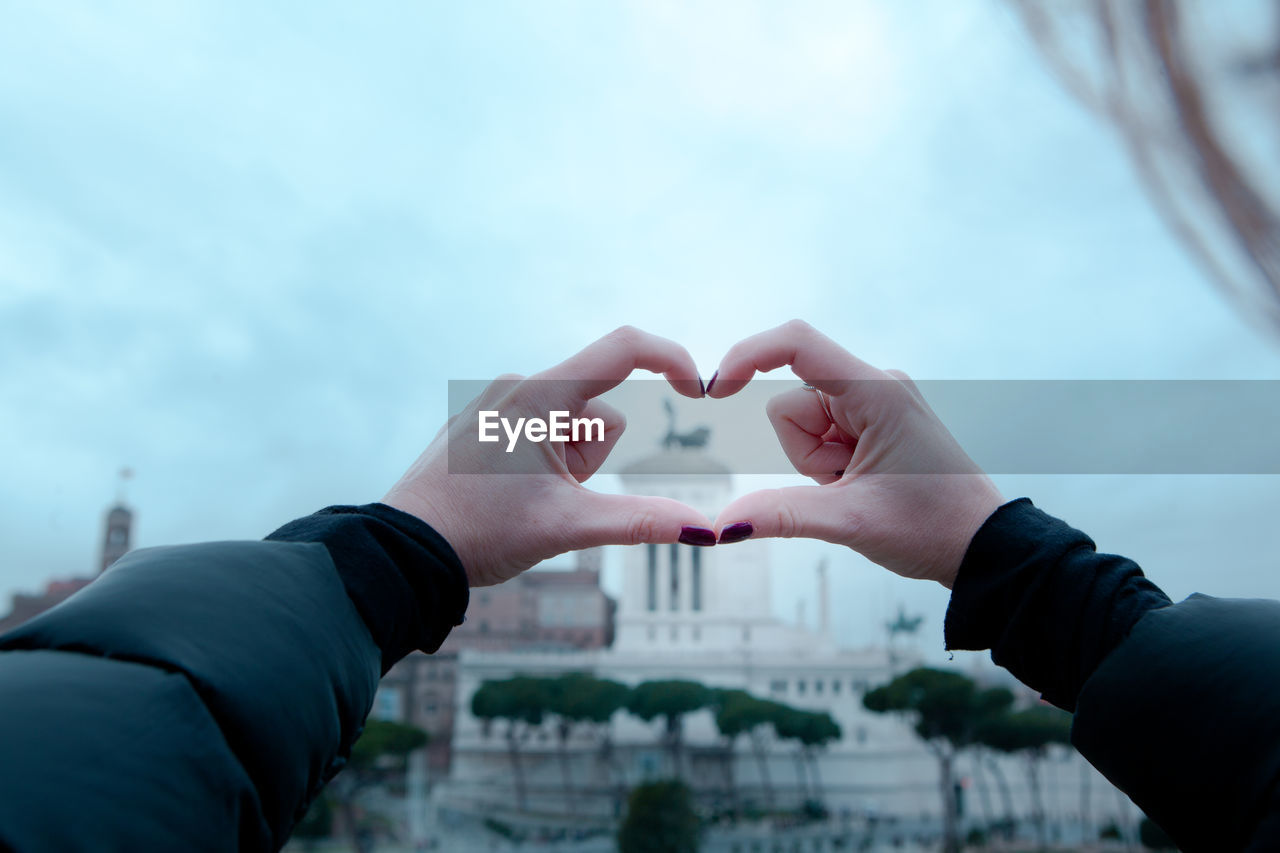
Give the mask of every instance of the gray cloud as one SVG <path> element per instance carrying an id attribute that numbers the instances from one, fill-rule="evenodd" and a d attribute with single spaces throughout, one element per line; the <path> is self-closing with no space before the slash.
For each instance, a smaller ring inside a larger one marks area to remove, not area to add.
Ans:
<path id="1" fill-rule="evenodd" d="M 404 16 L 329 8 L 196 3 L 149 9 L 29 6 L 8 12 L 0 46 L 0 268 L 0 439 L 8 450 L 0 490 L 8 557 L 0 566 L 0 590 L 34 588 L 50 576 L 88 572 L 118 467 L 134 466 L 139 544 L 255 536 L 327 502 L 374 500 L 434 433 L 446 409 L 446 380 L 540 370 L 623 322 L 685 342 L 707 375 L 735 339 L 799 315 L 874 363 L 928 378 L 1280 378 L 1278 353 L 1222 304 L 1150 212 L 1114 139 L 1049 80 L 1001 3 L 919 17 L 894 5 L 825 4 L 777 29 L 761 7 L 598 4 L 424 7 Z M 1255 520 L 1273 485 L 1135 478 L 1121 482 L 1035 480 L 1048 508 L 1150 558 L 1182 590 L 1217 552 L 1216 570 L 1203 587 L 1274 594 Z M 862 602 L 905 597 L 935 608 L 946 598 L 886 579 L 855 560 L 835 589 Z"/>

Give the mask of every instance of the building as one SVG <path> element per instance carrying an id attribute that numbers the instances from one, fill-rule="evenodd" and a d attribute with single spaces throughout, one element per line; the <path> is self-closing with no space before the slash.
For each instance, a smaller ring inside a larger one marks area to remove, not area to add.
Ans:
<path id="1" fill-rule="evenodd" d="M 572 567 L 539 566 L 501 585 L 472 590 L 465 623 L 454 628 L 440 650 L 434 654 L 413 653 L 396 664 L 380 682 L 373 712 L 376 718 L 398 720 L 418 727 L 429 733 L 428 769 L 435 777 L 447 773 L 451 764 L 459 652 L 466 650 L 505 652 L 520 649 L 552 652 L 599 649 L 613 642 L 615 603 L 600 586 L 601 556 L 599 549 L 576 552 Z"/>
<path id="2" fill-rule="evenodd" d="M 471 591 L 466 621 L 451 632 L 442 651 L 469 649 L 509 650 L 514 649 L 587 649 L 605 647 L 612 642 L 614 603 L 600 587 L 601 554 L 598 549 L 575 552 L 575 562 L 571 570 L 562 570 L 553 565 L 539 567 L 498 586 L 478 588 Z"/>
<path id="3" fill-rule="evenodd" d="M 840 779 L 865 776 L 861 768 L 874 762 L 882 791 L 910 789 L 911 802 L 936 791 L 932 760 L 895 721 L 865 712 L 859 699 L 868 688 L 891 678 L 893 662 L 885 649 L 842 650 L 832 639 L 825 593 L 819 604 L 819 630 L 781 622 L 773 613 L 770 547 L 767 541 L 748 541 L 719 549 L 682 545 L 644 545 L 625 549 L 615 641 L 611 647 L 590 651 L 472 648 L 459 653 L 453 765 L 449 790 L 459 808 L 485 802 L 505 786 L 511 771 L 506 746 L 469 713 L 469 698 L 483 681 L 519 674 L 554 675 L 569 671 L 586 671 L 631 684 L 654 679 L 687 679 L 718 687 L 738 688 L 797 707 L 830 711 L 847 736 L 824 756 L 820 775 L 839 784 Z M 679 499 L 712 517 L 732 497 L 732 474 L 702 448 L 687 450 L 665 449 L 624 468 L 620 476 L 627 491 Z M 594 758 L 589 735 L 584 733 L 576 768 L 588 792 L 579 807 L 605 816 L 616 810 L 615 789 L 667 771 L 656 727 L 620 713 L 614 720 L 613 747 L 621 772 L 608 773 Z M 782 790 L 791 802 L 798 796 L 794 749 L 769 741 L 764 769 L 746 741 L 735 744 L 731 770 L 740 788 L 763 798 L 765 786 Z M 693 776 L 717 784 L 724 774 L 724 747 L 708 711 L 692 714 L 684 729 Z M 546 764 L 549 784 L 537 786 L 529 810 L 551 812 L 564 808 L 556 742 L 542 732 L 526 745 L 531 769 Z M 844 801 L 860 810 L 881 808 L 884 796 L 861 796 L 851 791 Z M 496 795 L 495 802 L 511 802 L 510 796 Z"/>
<path id="4" fill-rule="evenodd" d="M 50 580 L 42 592 L 33 594 L 16 593 L 12 596 L 10 612 L 0 619 L 0 633 L 16 627 L 59 604 L 89 584 L 116 561 L 131 549 L 132 531 L 134 516 L 132 510 L 120 500 L 106 512 L 98 569 L 93 576 Z"/>
<path id="5" fill-rule="evenodd" d="M 921 656 L 909 648 L 841 648 L 831 636 L 824 567 L 819 566 L 818 629 L 785 623 L 774 615 L 769 541 L 749 541 L 730 546 L 703 549 L 681 545 L 643 545 L 625 549 L 614 644 L 599 649 L 470 647 L 458 651 L 454 689 L 452 762 L 448 778 L 434 789 L 434 808 L 454 823 L 497 820 L 512 825 L 536 823 L 556 814 L 569 821 L 608 823 L 619 813 L 627 787 L 673 771 L 662 742 L 661 722 L 647 723 L 621 712 L 605 727 L 579 727 L 562 743 L 555 725 L 527 726 L 509 739 L 506 725 L 488 726 L 470 713 L 470 699 L 483 682 L 517 675 L 554 676 L 568 672 L 587 672 L 633 685 L 654 679 L 687 679 L 715 687 L 737 688 L 796 707 L 829 712 L 843 734 L 808 763 L 794 743 L 777 740 L 769 730 L 728 743 L 718 733 L 710 710 L 694 711 L 684 722 L 683 776 L 712 807 L 731 795 L 764 808 L 800 806 L 820 779 L 823 799 L 835 814 L 851 819 L 884 817 L 936 827 L 939 817 L 938 762 L 902 718 L 871 713 L 861 703 L 866 691 L 919 664 Z M 620 475 L 628 492 L 680 499 L 711 517 L 733 497 L 732 475 L 701 447 L 664 451 L 627 466 Z M 1127 820 L 1113 788 L 1077 756 L 1063 752 L 1067 765 L 1052 767 L 1053 800 L 1100 823 L 1108 813 Z M 966 759 L 956 768 L 959 779 L 982 780 L 969 800 L 970 813 L 1001 808 L 987 778 L 1024 779 L 1021 763 L 1014 759 Z M 1031 803 L 1025 785 L 1009 795 L 1020 815 L 1030 815 Z M 525 807 L 519 809 L 513 786 L 518 775 L 523 782 Z M 813 569 L 789 567 L 781 581 Z"/>

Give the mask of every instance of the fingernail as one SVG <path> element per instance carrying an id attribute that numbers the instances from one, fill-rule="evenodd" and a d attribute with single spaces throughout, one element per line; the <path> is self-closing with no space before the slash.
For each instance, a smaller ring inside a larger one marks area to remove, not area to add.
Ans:
<path id="1" fill-rule="evenodd" d="M 699 375 L 700 394 L 701 398 L 706 396 L 707 388 L 704 384 L 700 376 Z"/>
<path id="2" fill-rule="evenodd" d="M 722 529 L 719 539 L 719 544 L 729 544 L 741 541 L 748 538 L 753 534 L 754 530 L 752 523 L 748 521 L 744 521 L 731 524 Z"/>
<path id="3" fill-rule="evenodd" d="M 707 384 L 705 390 L 705 394 L 710 394 L 716 380 L 718 376 L 718 369 L 713 375 Z"/>
<path id="4" fill-rule="evenodd" d="M 698 546 L 712 546 L 716 544 L 716 537 L 714 531 L 707 528 L 692 526 L 683 526 L 678 541 L 683 544 Z"/>

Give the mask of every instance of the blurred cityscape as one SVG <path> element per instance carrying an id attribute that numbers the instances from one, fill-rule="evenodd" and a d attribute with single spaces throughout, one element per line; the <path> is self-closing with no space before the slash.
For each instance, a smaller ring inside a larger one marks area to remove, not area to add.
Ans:
<path id="1" fill-rule="evenodd" d="M 391 12 L 314 4 L 305 17 L 260 3 L 84 8 L 14 3 L 1 30 L 0 110 L 5 117 L 0 274 L 13 370 L 5 372 L 8 536 L 4 586 L 29 584 L 28 568 L 84 559 L 64 520 L 98 510 L 82 483 L 127 457 L 157 476 L 132 507 L 123 492 L 106 510 L 97 555 L 78 577 L 57 577 L 0 605 L 3 632 L 75 595 L 134 546 L 137 508 L 171 541 L 254 533 L 277 509 L 358 492 L 399 473 L 432 416 L 418 393 L 460 374 L 531 373 L 623 321 L 687 343 L 702 365 L 781 317 L 808 316 L 867 360 L 935 378 L 1280 379 L 1280 160 L 1280 5 L 1252 0 L 1227 3 L 1010 1 L 972 4 L 812 3 L 801 12 L 779 3 L 416 4 Z M 912 607 L 831 600 L 823 565 L 774 562 L 767 542 L 722 548 L 636 547 L 623 552 L 620 593 L 606 594 L 601 552 L 583 552 L 473 595 L 467 620 L 435 655 L 411 654 L 385 677 L 353 759 L 297 828 L 291 848 L 323 850 L 615 850 L 626 833 L 698 833 L 703 851 L 985 849 L 1123 849 L 1140 843 L 1141 815 L 1065 743 L 1066 718 L 993 670 L 921 666 L 924 626 Z M 1276 478 L 1124 478 L 1083 482 L 1066 478 L 1013 482 L 1118 552 L 1143 558 L 1175 600 L 1193 591 L 1278 598 L 1271 537 Z M 688 435 L 627 467 L 628 489 L 679 498 L 714 514 L 735 488 L 709 440 Z M 814 620 L 775 617 L 770 590 L 801 583 L 820 587 Z M 883 629 L 858 649 L 836 642 L 854 612 Z"/>
<path id="2" fill-rule="evenodd" d="M 937 849 L 945 832 L 1001 850 L 1032 843 L 1075 846 L 1137 839 L 1140 812 L 1065 743 L 1069 718 L 1011 679 L 991 683 L 991 669 L 973 673 L 923 668 L 916 642 L 921 618 L 885 612 L 883 644 L 845 649 L 832 640 L 832 623 L 850 608 L 829 599 L 825 565 L 773 567 L 766 540 L 719 548 L 648 544 L 624 549 L 621 595 L 613 600 L 601 586 L 602 552 L 590 549 L 536 568 L 501 586 L 473 590 L 467 617 L 436 654 L 415 653 L 398 662 L 380 683 L 367 729 L 350 763 L 296 831 L 291 846 L 301 849 L 414 850 L 614 850 L 623 820 L 640 807 L 637 795 L 675 779 L 699 825 L 704 851 Z M 625 467 L 622 480 L 627 491 L 680 499 L 712 516 L 733 495 L 733 476 L 715 457 L 703 440 L 671 443 Z M 897 683 L 919 694 L 960 688 L 973 707 L 946 713 L 976 715 L 964 736 L 927 739 L 917 734 L 920 715 L 886 700 L 885 686 Z M 781 621 L 771 610 L 771 585 L 816 571 L 819 591 L 816 626 Z M 94 578 L 51 580 L 41 594 L 15 594 L 2 631 L 60 603 Z M 131 548 L 133 511 L 121 498 L 105 514 L 99 574 Z M 994 695 L 999 725 L 979 720 L 981 703 Z"/>

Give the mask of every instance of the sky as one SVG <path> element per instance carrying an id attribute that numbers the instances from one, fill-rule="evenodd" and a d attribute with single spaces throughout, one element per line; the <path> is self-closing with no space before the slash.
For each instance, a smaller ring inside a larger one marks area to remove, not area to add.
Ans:
<path id="1" fill-rule="evenodd" d="M 175 2 L 4 4 L 0 67 L 0 469 L 0 593 L 38 590 L 50 578 L 91 574 L 121 466 L 136 472 L 126 487 L 138 546 L 258 536 L 324 505 L 377 500 L 436 432 L 447 411 L 447 381 L 542 370 L 624 323 L 683 342 L 707 376 L 732 342 L 796 316 L 804 318 L 869 362 L 926 379 L 1280 379 L 1280 344 L 1224 302 L 1152 210 L 1114 133 L 1061 90 L 1005 2 L 601 2 L 376 4 Z M 1134 556 L 1169 593 L 1280 597 L 1273 533 L 1280 482 L 1267 476 L 1022 476 L 996 478 L 1008 498 L 1024 494 L 1093 535 L 1103 550 Z M 829 558 L 838 637 L 855 645 L 883 640 L 883 619 L 900 603 L 927 616 L 921 644 L 939 654 L 946 590 L 893 578 L 849 551 L 812 543 L 774 542 L 776 609 L 788 615 L 816 589 L 812 565 Z"/>

